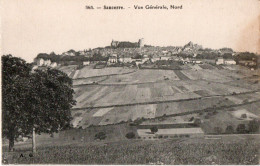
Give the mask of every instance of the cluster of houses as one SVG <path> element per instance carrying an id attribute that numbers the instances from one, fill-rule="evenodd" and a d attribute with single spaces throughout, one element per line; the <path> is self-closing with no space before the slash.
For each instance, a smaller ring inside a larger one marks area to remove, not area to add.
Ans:
<path id="1" fill-rule="evenodd" d="M 236 65 L 236 63 L 233 59 L 229 59 L 219 58 L 216 60 L 216 64 L 218 65 L 222 65 L 224 64 L 227 65 Z"/>
<path id="2" fill-rule="evenodd" d="M 109 55 L 108 64 L 121 63 L 130 63 L 135 62 L 138 66 L 138 64 L 142 64 L 150 59 L 148 56 L 149 55 L 144 55 L 143 58 L 137 59 L 133 58 L 129 56 L 119 56 L 116 54 L 112 54 L 110 57 Z"/>
<path id="3" fill-rule="evenodd" d="M 70 50 L 66 52 L 62 53 L 62 56 L 82 56 L 90 58 L 97 54 L 103 57 L 109 57 L 107 62 L 109 66 L 109 64 L 124 63 L 130 63 L 134 62 L 138 65 L 149 61 L 153 63 L 160 60 L 172 60 L 180 62 L 184 64 L 200 64 L 206 60 L 199 60 L 196 56 L 202 53 L 206 54 L 208 52 L 213 52 L 221 55 L 227 53 L 234 55 L 233 49 L 224 48 L 219 50 L 203 49 L 201 45 L 195 44 L 190 42 L 182 47 L 169 46 L 165 47 L 157 47 L 147 46 L 145 47 L 143 43 L 143 38 L 138 41 L 139 46 L 135 48 L 119 48 L 113 49 L 112 46 L 119 44 L 115 41 L 112 40 L 111 47 L 100 48 L 91 49 L 87 49 L 80 51 Z M 46 59 L 38 58 L 40 59 L 35 59 L 35 63 L 39 66 L 57 67 L 59 65 L 55 62 L 51 62 L 51 59 Z M 233 59 L 228 59 L 218 58 L 215 62 L 215 64 L 220 65 L 222 64 L 227 65 L 237 64 Z M 186 57 L 178 57 L 178 55 L 183 53 L 184 54 L 193 55 L 193 58 L 189 57 L 185 58 Z M 82 61 L 83 65 L 90 65 L 91 61 Z M 142 55 L 139 59 L 131 57 L 134 55 L 139 55 L 137 54 Z M 244 65 L 250 65 L 252 64 L 246 63 Z"/>
<path id="4" fill-rule="evenodd" d="M 119 56 L 116 54 L 112 54 L 110 57 L 109 55 L 108 64 L 123 63 L 128 63 L 135 62 L 138 66 L 138 64 L 142 64 L 148 61 L 150 61 L 153 63 L 160 60 L 172 60 L 176 61 L 181 62 L 184 64 L 202 64 L 202 61 L 194 58 L 186 58 L 174 56 L 166 55 L 159 56 L 157 55 L 153 56 L 143 55 L 142 58 L 138 59 L 135 59 L 131 57 L 127 56 Z M 235 64 L 234 62 L 236 61 L 232 60 L 224 60 L 226 61 L 222 63 L 225 64 Z"/>
<path id="5" fill-rule="evenodd" d="M 43 66 L 50 67 L 54 68 L 58 66 L 59 65 L 55 62 L 51 62 L 51 60 L 50 59 L 46 59 L 46 60 L 42 58 L 36 58 L 34 61 L 37 66 Z"/>
<path id="6" fill-rule="evenodd" d="M 134 62 L 137 64 L 135 65 L 143 64 L 148 61 L 150 61 L 153 63 L 160 60 L 172 60 L 176 61 L 181 62 L 184 64 L 201 64 L 203 63 L 202 60 L 191 58 L 186 57 L 186 58 L 174 56 L 166 55 L 159 56 L 157 55 L 153 56 L 143 55 L 142 58 L 136 59 L 130 56 L 119 55 L 114 53 L 110 55 L 107 63 L 109 64 L 124 63 L 130 63 Z M 215 62 L 216 65 L 236 65 L 236 61 L 235 61 L 232 59 L 230 59 L 218 58 Z M 84 60 L 83 65 L 89 65 L 90 63 L 89 61 L 85 61 Z"/>

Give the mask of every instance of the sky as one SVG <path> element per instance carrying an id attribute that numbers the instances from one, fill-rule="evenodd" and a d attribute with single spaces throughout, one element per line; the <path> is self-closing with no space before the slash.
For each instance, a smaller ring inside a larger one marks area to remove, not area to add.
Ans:
<path id="1" fill-rule="evenodd" d="M 1 0 L 1 54 L 11 54 L 22 58 L 31 63 L 38 53 L 49 53 L 53 51 L 58 54 L 73 49 L 77 51 L 85 49 L 105 46 L 110 45 L 112 39 L 120 41 L 126 41 L 137 42 L 139 38 L 144 38 L 145 44 L 160 46 L 182 46 L 190 41 L 201 45 L 205 48 L 211 48 L 216 49 L 224 47 L 228 47 L 232 48 L 236 51 L 247 51 L 260 53 L 260 28 L 259 24 L 260 20 L 260 0 L 166 0 L 162 1 L 156 0 L 36 0 Z M 149 5 L 183 5 L 183 10 L 135 10 L 133 5 L 138 5 L 142 6 Z M 126 10 L 89 10 L 85 9 L 85 5 L 93 5 L 94 7 L 106 5 L 115 6 L 124 6 Z"/>

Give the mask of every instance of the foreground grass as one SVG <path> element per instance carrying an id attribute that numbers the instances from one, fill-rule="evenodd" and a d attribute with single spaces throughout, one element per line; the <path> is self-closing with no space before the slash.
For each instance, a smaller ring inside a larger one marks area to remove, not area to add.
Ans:
<path id="1" fill-rule="evenodd" d="M 195 142 L 176 140 L 140 141 L 131 140 L 117 142 L 103 143 L 94 145 L 82 144 L 59 146 L 48 146 L 39 147 L 37 153 L 32 157 L 29 156 L 30 152 L 29 149 L 19 150 L 13 153 L 4 153 L 4 155 L 9 155 L 8 163 L 17 164 L 258 164 L 258 155 L 259 143 L 246 141 L 234 143 L 225 143 L 220 141 L 202 142 Z M 24 157 L 20 157 L 22 153 Z"/>

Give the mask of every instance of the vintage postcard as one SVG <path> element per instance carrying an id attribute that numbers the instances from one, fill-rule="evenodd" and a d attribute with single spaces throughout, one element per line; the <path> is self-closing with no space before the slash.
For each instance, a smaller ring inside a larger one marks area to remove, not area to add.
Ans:
<path id="1" fill-rule="evenodd" d="M 1 48 L 1 134 L 1 164 L 27 164 L 144 165 L 256 165 L 260 163 L 260 20 L 260 0 L 108 0 L 1 0 L 1 12 L 0 37 Z"/>

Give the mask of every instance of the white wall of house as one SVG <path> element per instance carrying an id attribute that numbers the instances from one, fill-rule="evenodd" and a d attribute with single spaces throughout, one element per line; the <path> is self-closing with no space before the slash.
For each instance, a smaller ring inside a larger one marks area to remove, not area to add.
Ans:
<path id="1" fill-rule="evenodd" d="M 217 59 L 216 63 L 217 65 L 224 64 L 224 59 L 222 58 L 218 58 L 220 59 Z"/>
<path id="2" fill-rule="evenodd" d="M 55 67 L 57 67 L 57 63 L 55 62 L 53 62 L 53 64 L 52 62 L 50 66 L 54 68 Z"/>
<path id="3" fill-rule="evenodd" d="M 90 61 L 83 61 L 83 65 L 90 65 Z"/>
<path id="4" fill-rule="evenodd" d="M 44 59 L 41 58 L 36 60 L 37 66 L 43 66 L 44 64 Z"/>
<path id="5" fill-rule="evenodd" d="M 111 63 L 117 63 L 118 61 L 116 57 L 109 57 L 108 62 Z"/>
<path id="6" fill-rule="evenodd" d="M 226 60 L 224 63 L 228 65 L 235 65 L 237 63 L 233 60 Z"/>

